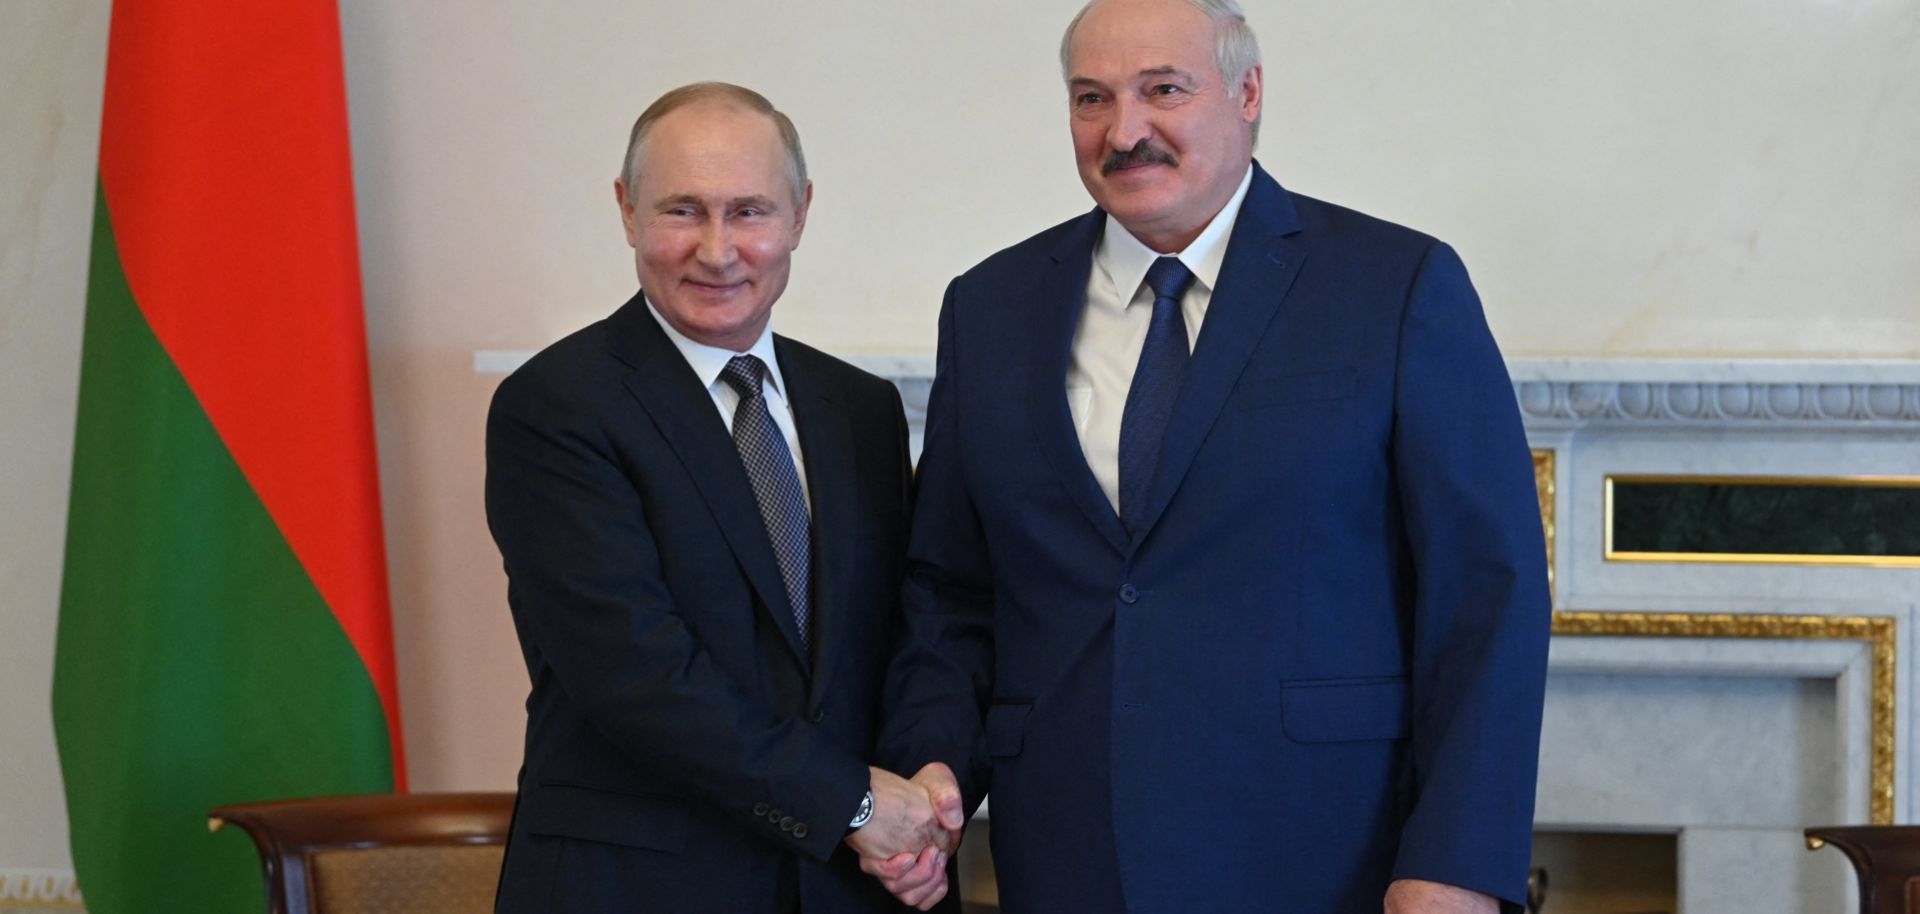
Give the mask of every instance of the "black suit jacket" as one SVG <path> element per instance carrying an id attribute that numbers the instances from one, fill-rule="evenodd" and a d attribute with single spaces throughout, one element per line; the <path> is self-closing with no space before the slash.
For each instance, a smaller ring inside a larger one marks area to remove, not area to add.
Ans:
<path id="1" fill-rule="evenodd" d="M 618 312 L 552 345 L 501 383 L 488 419 L 486 499 L 489 524 L 509 575 L 509 602 L 531 680 L 524 765 L 497 903 L 500 912 L 593 911 L 719 912 L 892 910 L 895 906 L 841 841 L 868 785 L 880 681 L 895 622 L 911 479 L 904 414 L 893 385 L 792 340 L 777 337 L 775 347 L 801 441 L 814 519 L 812 652 L 803 650 L 748 478 L 708 393 L 637 295 Z"/>

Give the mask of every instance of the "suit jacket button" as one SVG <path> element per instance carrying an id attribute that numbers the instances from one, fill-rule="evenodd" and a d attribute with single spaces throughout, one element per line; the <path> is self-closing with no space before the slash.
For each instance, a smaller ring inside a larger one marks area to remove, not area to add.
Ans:
<path id="1" fill-rule="evenodd" d="M 761 802 L 754 805 L 752 812 L 755 817 L 767 815 L 770 809 L 770 805 L 765 802 Z"/>
<path id="2" fill-rule="evenodd" d="M 777 824 L 784 815 L 783 811 L 777 808 L 772 808 L 767 813 L 767 818 L 770 823 Z"/>
<path id="3" fill-rule="evenodd" d="M 805 823 L 801 823 L 796 825 L 792 832 L 793 837 L 804 840 L 807 837 L 809 829 Z"/>
<path id="4" fill-rule="evenodd" d="M 1122 602 L 1130 605 L 1136 603 L 1139 598 L 1139 591 L 1133 584 L 1124 584 L 1119 591 L 1119 598 Z"/>
<path id="5" fill-rule="evenodd" d="M 823 721 L 826 717 L 826 713 L 824 709 L 816 709 L 811 716 L 811 721 L 817 724 Z"/>
<path id="6" fill-rule="evenodd" d="M 782 831 L 792 831 L 797 824 L 795 819 L 790 816 L 785 816 L 780 819 L 778 824 Z"/>

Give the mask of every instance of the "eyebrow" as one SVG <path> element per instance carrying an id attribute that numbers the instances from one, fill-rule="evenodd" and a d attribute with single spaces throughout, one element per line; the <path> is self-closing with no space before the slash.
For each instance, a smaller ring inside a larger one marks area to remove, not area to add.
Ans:
<path id="1" fill-rule="evenodd" d="M 1136 75 L 1145 76 L 1175 76 L 1191 81 L 1197 81 L 1193 73 L 1171 65 L 1163 65 L 1142 70 Z"/>
<path id="2" fill-rule="evenodd" d="M 755 206 L 772 212 L 780 210 L 776 200 L 760 195 L 751 195 L 732 198 L 727 201 L 727 208 L 731 209 L 743 206 Z M 695 195 L 682 193 L 661 198 L 655 202 L 655 208 L 668 208 L 682 205 L 705 206 L 707 201 Z"/>
<path id="3" fill-rule="evenodd" d="M 1172 65 L 1160 65 L 1140 70 L 1133 76 L 1137 77 L 1164 76 L 1174 76 L 1190 82 L 1198 81 L 1193 73 Z M 1086 76 L 1074 76 L 1068 80 L 1069 87 L 1105 87 L 1105 83 L 1101 80 Z"/>

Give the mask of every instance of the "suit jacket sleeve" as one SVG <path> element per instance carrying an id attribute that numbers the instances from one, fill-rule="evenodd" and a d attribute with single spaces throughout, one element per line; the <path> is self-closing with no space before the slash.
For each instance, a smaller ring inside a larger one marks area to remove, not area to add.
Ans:
<path id="1" fill-rule="evenodd" d="M 1403 312 L 1393 436 L 1394 472 L 1416 578 L 1412 633 L 1413 759 L 1416 800 L 1403 829 L 1394 876 L 1449 883 L 1504 898 L 1510 911 L 1522 897 L 1529 854 L 1550 610 L 1543 539 L 1527 447 L 1511 385 L 1463 265 L 1450 247 L 1437 243 L 1428 251 Z"/>
<path id="2" fill-rule="evenodd" d="M 941 313 L 935 379 L 930 396 L 923 450 L 918 467 L 906 581 L 902 593 L 903 636 L 889 673 L 879 751 L 884 765 L 907 774 L 932 761 L 946 762 L 960 782 L 969 813 L 980 803 L 987 786 L 987 758 L 982 740 L 982 718 L 993 680 L 992 569 L 987 546 L 960 461 L 957 404 L 964 381 L 956 370 L 958 279 L 948 289 Z"/>
<path id="3" fill-rule="evenodd" d="M 676 789 L 702 798 L 747 826 L 757 820 L 752 807 L 765 802 L 810 825 L 804 840 L 777 835 L 816 860 L 831 856 L 870 781 L 865 762 L 831 744 L 812 724 L 777 714 L 721 671 L 687 627 L 666 590 L 645 504 L 618 462 L 597 414 L 578 396 L 541 375 L 522 373 L 506 379 L 497 393 L 488 419 L 486 499 L 489 524 L 509 574 L 520 633 L 593 728 L 648 770 L 662 772 Z M 773 838 L 777 834 L 760 824 L 750 830 Z"/>

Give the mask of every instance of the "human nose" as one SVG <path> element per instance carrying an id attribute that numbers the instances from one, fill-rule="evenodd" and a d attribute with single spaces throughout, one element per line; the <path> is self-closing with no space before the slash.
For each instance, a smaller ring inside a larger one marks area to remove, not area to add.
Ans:
<path id="1" fill-rule="evenodd" d="M 715 270 L 722 270 L 731 265 L 737 255 L 737 249 L 733 242 L 731 231 L 724 218 L 716 218 L 708 221 L 703 231 L 698 248 L 697 255 L 702 265 Z"/>
<path id="2" fill-rule="evenodd" d="M 1152 131 L 1146 106 L 1138 101 L 1123 95 L 1114 102 L 1113 117 L 1108 129 L 1108 141 L 1111 149 L 1118 151 L 1131 150 L 1151 135 Z"/>

